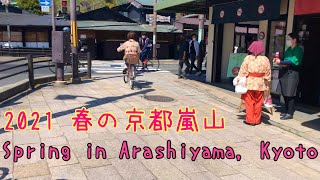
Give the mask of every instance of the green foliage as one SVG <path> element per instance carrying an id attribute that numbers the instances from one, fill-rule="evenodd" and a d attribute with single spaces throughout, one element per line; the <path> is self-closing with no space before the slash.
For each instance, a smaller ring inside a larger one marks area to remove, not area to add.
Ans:
<path id="1" fill-rule="evenodd" d="M 42 14 L 39 0 L 16 0 L 17 4 L 18 7 L 27 11 L 31 12 L 35 14 L 41 15 Z"/>
<path id="2" fill-rule="evenodd" d="M 112 8 L 112 7 L 120 5 L 128 2 L 128 0 L 77 0 L 77 5 L 81 6 L 80 7 L 80 11 L 82 12 L 86 12 L 86 7 L 80 5 L 81 2 L 86 1 L 91 5 L 91 8 L 92 10 L 97 9 L 104 7 L 107 7 Z M 55 2 L 57 10 L 57 11 L 61 10 L 61 1 L 57 1 Z M 68 4 L 68 12 L 70 9 L 70 0 L 67 0 Z"/>

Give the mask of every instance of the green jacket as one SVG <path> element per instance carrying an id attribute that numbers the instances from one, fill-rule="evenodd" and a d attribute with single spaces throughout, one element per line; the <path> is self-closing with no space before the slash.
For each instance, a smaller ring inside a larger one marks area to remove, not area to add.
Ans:
<path id="1" fill-rule="evenodd" d="M 291 65 L 300 66 L 302 63 L 303 55 L 303 51 L 301 47 L 297 46 L 293 48 L 289 47 L 285 52 L 284 57 L 284 61 L 289 61 L 293 64 Z"/>

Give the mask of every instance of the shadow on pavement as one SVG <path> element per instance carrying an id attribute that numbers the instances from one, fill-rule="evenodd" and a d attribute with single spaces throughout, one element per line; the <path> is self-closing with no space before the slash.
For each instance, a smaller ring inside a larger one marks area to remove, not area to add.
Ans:
<path id="1" fill-rule="evenodd" d="M 0 179 L 6 179 L 6 177 L 9 173 L 9 169 L 4 167 L 0 167 Z"/>
<path id="2" fill-rule="evenodd" d="M 309 121 L 303 122 L 302 125 L 303 126 L 310 128 L 315 130 L 320 131 L 320 118 L 317 119 L 316 119 Z"/>
<path id="3" fill-rule="evenodd" d="M 21 93 L 15 96 L 14 97 L 2 102 L 0 102 L 0 108 L 3 108 L 7 106 L 18 105 L 23 103 L 18 101 L 20 100 L 18 99 L 20 99 L 31 94 L 32 93 L 37 91 L 45 87 L 52 86 L 50 83 L 45 83 L 47 84 L 43 84 L 38 86 L 33 89 L 31 89 L 27 91 Z"/>
<path id="4" fill-rule="evenodd" d="M 86 102 L 86 105 L 83 105 L 88 109 L 99 106 L 104 104 L 109 103 L 125 98 L 133 96 L 140 94 L 144 94 L 144 95 L 150 92 L 155 91 L 154 89 L 148 89 L 142 91 L 131 93 L 126 95 L 110 97 L 98 98 L 96 98 L 88 96 L 83 96 L 63 95 L 59 95 L 54 99 L 62 100 L 75 99 L 78 97 L 85 97 L 93 99 L 92 101 Z M 54 113 L 52 115 L 53 118 L 57 118 L 63 116 L 74 113 L 76 109 L 80 109 L 84 106 L 79 106 L 79 107 L 60 112 Z M 17 101 L 22 97 L 27 95 L 48 85 L 43 85 L 43 86 L 36 88 L 36 90 L 29 91 L 21 94 L 17 97 L 10 101 L 11 104 L 6 105 L 10 105 L 16 101 Z M 47 117 L 41 117 L 39 121 L 39 122 L 43 122 L 47 120 Z M 7 131 L 3 130 L 5 129 L 3 128 L 0 129 L 0 134 L 6 133 Z M 27 121 L 29 126 L 33 124 L 34 120 Z M 14 130 L 18 129 L 17 125 L 13 125 Z"/>

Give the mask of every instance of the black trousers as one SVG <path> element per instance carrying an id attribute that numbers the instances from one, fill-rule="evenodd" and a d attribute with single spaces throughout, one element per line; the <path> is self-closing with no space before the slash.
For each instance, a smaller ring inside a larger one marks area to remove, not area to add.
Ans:
<path id="1" fill-rule="evenodd" d="M 197 67 L 199 71 L 202 71 L 202 62 L 203 64 L 204 57 L 200 56 L 199 57 L 197 61 Z"/>
<path id="2" fill-rule="evenodd" d="M 179 76 L 183 75 L 182 68 L 183 70 L 184 63 L 186 65 L 185 74 L 188 74 L 189 73 L 190 65 L 188 58 L 187 60 L 184 60 L 180 59 L 179 61 L 178 74 Z"/>
<path id="3" fill-rule="evenodd" d="M 292 115 L 293 117 L 295 110 L 295 97 L 290 97 L 284 96 L 285 105 L 286 113 Z"/>
<path id="4" fill-rule="evenodd" d="M 199 71 L 200 70 L 196 67 L 195 63 L 196 59 L 196 54 L 190 54 L 190 58 L 191 62 L 190 66 L 189 73 L 192 73 L 193 67 L 198 73 Z"/>

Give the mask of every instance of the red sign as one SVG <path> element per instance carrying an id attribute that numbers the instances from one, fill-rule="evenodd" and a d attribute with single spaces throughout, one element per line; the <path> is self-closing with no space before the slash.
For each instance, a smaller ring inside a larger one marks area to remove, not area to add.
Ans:
<path id="1" fill-rule="evenodd" d="M 239 70 L 240 72 L 240 67 L 237 66 L 232 69 L 232 73 L 234 76 L 238 76 Z"/>
<path id="2" fill-rule="evenodd" d="M 318 0 L 296 0 L 295 5 L 295 15 L 300 15 L 311 14 L 320 13 L 320 1 Z"/>

